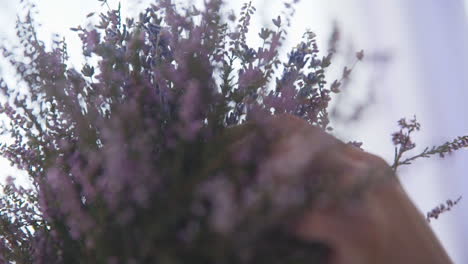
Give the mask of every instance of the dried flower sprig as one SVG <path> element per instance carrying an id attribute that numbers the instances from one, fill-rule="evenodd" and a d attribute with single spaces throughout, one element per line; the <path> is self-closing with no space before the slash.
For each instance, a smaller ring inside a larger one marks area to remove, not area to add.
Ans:
<path id="1" fill-rule="evenodd" d="M 445 202 L 445 204 L 441 204 L 433 209 L 429 212 L 426 215 L 426 219 L 429 223 L 431 220 L 432 219 L 438 219 L 440 215 L 441 214 L 449 211 L 456 205 L 461 201 L 462 197 L 461 196 L 456 199 L 457 200 L 452 200 L 450 199 Z"/>
<path id="2" fill-rule="evenodd" d="M 399 120 L 398 123 L 400 127 L 399 131 L 392 134 L 392 140 L 395 147 L 395 154 L 392 168 L 396 171 L 399 166 L 406 165 L 410 165 L 415 160 L 419 158 L 428 158 L 434 155 L 437 155 L 443 158 L 446 155 L 460 149 L 468 147 L 468 136 L 459 136 L 451 141 L 446 142 L 438 146 L 426 147 L 421 153 L 408 157 L 404 157 L 407 152 L 415 148 L 416 145 L 411 138 L 411 134 L 420 130 L 421 126 L 414 116 L 414 118 L 408 121 L 404 118 Z"/>
<path id="3" fill-rule="evenodd" d="M 413 164 L 412 162 L 420 158 L 428 158 L 432 156 L 437 155 L 443 158 L 448 154 L 460 149 L 468 147 L 468 136 L 460 136 L 453 140 L 438 146 L 426 147 L 421 153 L 407 157 L 410 150 L 414 149 L 416 145 L 411 138 L 411 134 L 420 130 L 421 126 L 419 122 L 418 123 L 415 116 L 414 118 L 408 121 L 404 118 L 399 120 L 398 123 L 400 130 L 392 134 L 392 140 L 395 147 L 395 154 L 392 168 L 395 172 L 400 166 Z M 454 201 L 450 200 L 450 199 L 446 201 L 446 205 L 442 204 L 427 213 L 427 222 L 432 218 L 437 219 L 439 215 L 452 209 L 461 199 L 460 197 Z"/>
<path id="4" fill-rule="evenodd" d="M 404 153 L 415 148 L 416 144 L 412 142 L 411 135 L 412 133 L 420 130 L 420 125 L 417 121 L 415 115 L 414 118 L 408 121 L 404 117 L 398 121 L 398 125 L 400 126 L 400 130 L 392 134 L 392 141 L 395 146 L 394 162 L 392 167 L 395 171 L 399 165 L 401 165 L 400 161 Z"/>
<path id="5" fill-rule="evenodd" d="M 468 147 L 468 136 L 458 136 L 457 138 L 438 146 L 432 146 L 431 148 L 427 147 L 420 153 L 411 157 L 406 158 L 398 163 L 401 165 L 409 165 L 413 161 L 419 158 L 428 158 L 434 155 L 438 155 L 443 158 L 445 155 L 450 154 L 455 151 L 464 148 Z"/>

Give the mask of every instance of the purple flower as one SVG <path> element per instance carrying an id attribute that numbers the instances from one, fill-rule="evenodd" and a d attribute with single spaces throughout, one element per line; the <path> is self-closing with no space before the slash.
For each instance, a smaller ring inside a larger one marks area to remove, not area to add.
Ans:
<path id="1" fill-rule="evenodd" d="M 278 53 L 286 34 L 280 17 L 273 19 L 274 29 L 263 28 L 258 36 L 265 41 L 260 48 L 246 45 L 249 26 L 255 10 L 251 3 L 244 4 L 236 23 L 222 13 L 222 0 L 207 0 L 203 8 L 176 7 L 171 0 L 162 0 L 150 6 L 136 19 L 121 19 L 120 8 L 100 14 L 100 23 L 89 29 L 75 28 L 81 39 L 87 63 L 77 71 L 69 64 L 66 43 L 56 40 L 50 50 L 37 37 L 33 12 L 20 18 L 16 28 L 22 51 L 0 47 L 5 58 L 17 72 L 20 82 L 26 84 L 27 92 L 21 93 L 1 79 L 0 88 L 6 99 L 0 110 L 11 122 L 1 127 L 2 134 L 11 137 L 11 142 L 0 144 L 0 154 L 30 177 L 31 189 L 18 188 L 10 177 L 0 198 L 0 231 L 0 262 L 31 263 L 185 263 L 188 259 L 195 263 L 264 263 L 250 258 L 260 245 L 269 245 L 265 233 L 285 221 L 283 213 L 306 202 L 309 188 L 301 177 L 285 177 L 289 164 L 301 164 L 307 160 L 300 148 L 281 158 L 268 160 L 270 146 L 276 132 L 264 127 L 267 116 L 286 113 L 302 117 L 313 125 L 329 130 L 328 105 L 340 82 L 333 83 L 330 89 L 325 88 L 325 69 L 331 62 L 331 54 L 319 59 L 314 33 L 308 32 L 283 62 Z M 409 135 L 421 127 L 415 120 L 402 119 L 392 139 L 397 148 L 395 167 L 409 161 L 404 154 L 415 146 Z M 419 157 L 435 154 L 443 155 L 468 145 L 466 136 L 425 151 Z M 34 9 L 26 1 L 22 1 L 25 10 Z M 272 172 L 281 172 L 282 177 L 274 177 Z M 239 131 L 248 126 L 247 132 Z"/>

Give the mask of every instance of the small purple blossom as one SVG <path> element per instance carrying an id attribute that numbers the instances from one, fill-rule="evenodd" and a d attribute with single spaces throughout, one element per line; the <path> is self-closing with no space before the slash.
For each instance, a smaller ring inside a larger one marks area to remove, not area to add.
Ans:
<path id="1" fill-rule="evenodd" d="M 450 199 L 445 202 L 445 204 L 441 204 L 433 209 L 429 212 L 426 215 L 426 219 L 429 223 L 431 220 L 432 219 L 438 219 L 440 215 L 451 210 L 454 206 L 458 204 L 462 198 L 463 197 L 460 197 L 455 200 L 452 200 Z"/>

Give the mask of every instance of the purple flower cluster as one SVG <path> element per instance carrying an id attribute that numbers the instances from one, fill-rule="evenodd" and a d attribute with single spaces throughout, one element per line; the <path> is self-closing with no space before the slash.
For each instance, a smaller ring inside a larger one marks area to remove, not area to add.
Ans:
<path id="1" fill-rule="evenodd" d="M 416 117 L 413 118 L 413 119 L 408 122 L 407 120 L 403 118 L 398 121 L 398 125 L 401 127 L 400 131 L 392 134 L 392 141 L 394 145 L 399 147 L 401 153 L 415 148 L 416 144 L 412 142 L 410 135 L 414 132 L 420 130 L 420 124 L 416 121 Z"/>
<path id="2" fill-rule="evenodd" d="M 196 263 L 255 262 L 254 245 L 261 235 L 279 222 L 272 220 L 284 214 L 276 212 L 264 213 L 266 206 L 277 208 L 263 198 L 274 189 L 271 182 L 254 183 L 262 172 L 262 158 L 251 158 L 265 156 L 268 136 L 259 136 L 256 147 L 228 155 L 224 154 L 232 140 L 218 140 L 235 126 L 256 123 L 273 114 L 288 113 L 303 117 L 312 124 L 327 128 L 329 123 L 326 110 L 331 92 L 325 85 L 325 69 L 329 66 L 332 54 L 320 58 L 314 33 L 306 33 L 302 42 L 292 50 L 286 63 L 280 62 L 278 51 L 284 39 L 285 32 L 280 17 L 273 20 L 275 29 L 262 28 L 259 36 L 263 42 L 261 47 L 249 47 L 247 36 L 251 18 L 255 11 L 251 3 L 244 4 L 237 22 L 230 15 L 226 21 L 221 11 L 222 0 L 207 1 L 202 9 L 177 7 L 169 0 L 164 0 L 150 6 L 136 19 L 121 19 L 120 8 L 100 14 L 100 22 L 93 28 L 72 27 L 81 38 L 85 63 L 80 70 L 69 67 L 65 40 L 56 40 L 50 48 L 37 39 L 34 17 L 34 6 L 25 0 L 22 4 L 29 14 L 18 20 L 16 29 L 21 45 L 16 48 L 1 45 L 3 55 L 17 72 L 18 83 L 27 88 L 22 93 L 2 79 L 0 88 L 7 101 L 0 109 L 11 122 L 2 127 L 4 134 L 14 139 L 13 144 L 0 144 L 0 153 L 18 168 L 28 173 L 33 187 L 27 191 L 10 180 L 3 188 L 0 230 L 0 254 L 2 261 L 20 263 L 148 263 L 161 262 L 184 263 L 189 260 Z M 283 195 L 272 203 L 298 205 L 306 198 L 299 196 L 288 202 L 289 193 L 300 187 L 297 183 L 294 188 L 282 187 Z"/>
<path id="3" fill-rule="evenodd" d="M 432 218 L 434 219 L 438 219 L 439 215 L 445 212 L 449 211 L 456 205 L 460 202 L 461 198 L 462 197 L 460 197 L 455 200 L 452 200 L 450 199 L 445 202 L 445 204 L 441 204 L 433 209 L 425 215 L 428 222 L 430 222 Z"/>
<path id="4" fill-rule="evenodd" d="M 280 61 L 278 52 L 286 33 L 280 16 L 272 21 L 274 28 L 263 28 L 259 34 L 262 47 L 250 47 L 247 35 L 254 8 L 251 3 L 245 4 L 236 23 L 233 15 L 223 16 L 221 0 L 208 0 L 202 8 L 176 7 L 171 0 L 162 0 L 150 6 L 136 19 L 121 19 L 120 8 L 100 14 L 100 23 L 91 29 L 73 28 L 81 38 L 85 63 L 80 70 L 69 66 L 65 40 L 56 40 L 50 48 L 37 38 L 32 4 L 22 0 L 27 16 L 19 18 L 16 29 L 21 45 L 16 48 L 0 45 L 3 56 L 16 71 L 18 82 L 26 90 L 20 92 L 0 78 L 0 90 L 6 99 L 0 110 L 11 122 L 2 126 L 2 133 L 14 139 L 12 144 L 0 144 L 0 154 L 29 175 L 32 189 L 21 188 L 11 179 L 3 186 L 4 195 L 0 198 L 0 262 L 11 263 L 301 263 L 313 261 L 311 254 L 318 258 L 317 251 L 310 248 L 298 255 L 289 240 L 271 239 L 272 235 L 281 237 L 275 230 L 294 209 L 303 206 L 316 189 L 299 176 L 279 185 L 271 174 L 267 159 L 269 143 L 276 140 L 274 131 L 262 129 L 262 121 L 273 114 L 292 114 L 324 129 L 331 129 L 327 109 L 332 96 L 352 70 L 345 68 L 342 79 L 327 85 L 325 74 L 332 61 L 334 49 L 321 56 L 313 32 L 306 32 L 301 42 L 290 51 L 286 62 Z M 416 122 L 400 121 L 402 129 L 392 137 L 400 152 L 395 168 L 401 162 L 401 154 L 413 147 L 408 135 L 419 127 Z M 251 143 L 232 151 L 232 143 L 255 130 Z M 437 152 L 442 153 L 467 145 L 467 138 L 461 138 Z M 278 256 L 269 251 L 270 241 L 282 254 Z M 292 15 L 294 1 L 284 3 Z M 362 60 L 364 53 L 358 52 L 355 59 Z"/>
<path id="5" fill-rule="evenodd" d="M 437 155 L 443 158 L 446 155 L 460 149 L 468 147 L 468 136 L 460 136 L 450 141 L 444 143 L 438 146 L 426 147 L 423 151 L 418 154 L 408 157 L 408 153 L 416 147 L 416 145 L 411 138 L 411 134 L 420 130 L 421 126 L 415 117 L 409 121 L 403 118 L 398 121 L 398 125 L 400 126 L 400 130 L 392 134 L 392 140 L 395 147 L 395 155 L 392 167 L 395 171 L 399 166 L 412 164 L 410 163 L 419 158 L 426 158 Z"/>

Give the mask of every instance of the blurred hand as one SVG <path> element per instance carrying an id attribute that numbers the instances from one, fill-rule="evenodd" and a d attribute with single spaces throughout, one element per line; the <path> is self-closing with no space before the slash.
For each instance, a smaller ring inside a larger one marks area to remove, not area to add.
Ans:
<path id="1" fill-rule="evenodd" d="M 296 173 L 304 170 L 312 177 L 332 177 L 333 181 L 324 193 L 291 227 L 291 232 L 301 240 L 324 243 L 332 250 L 330 264 L 369 264 L 384 263 L 439 264 L 452 263 L 425 219 L 412 202 L 391 169 L 384 160 L 350 145 L 345 144 L 317 128 L 296 117 L 285 115 L 280 115 L 267 121 L 267 126 L 280 132 L 280 139 L 273 145 L 272 165 L 278 173 Z"/>

